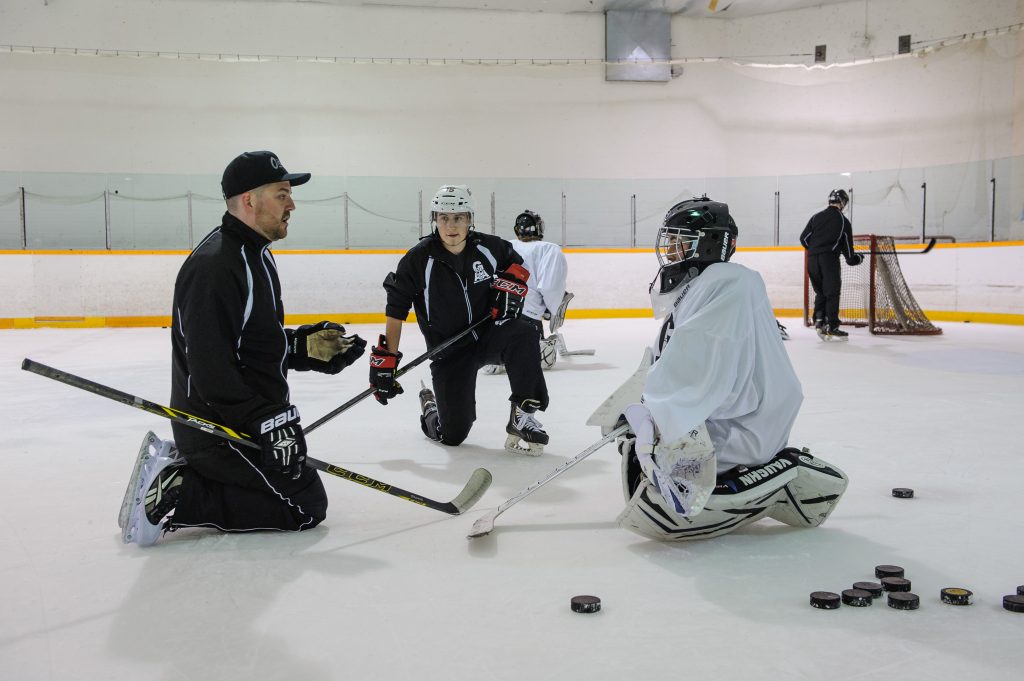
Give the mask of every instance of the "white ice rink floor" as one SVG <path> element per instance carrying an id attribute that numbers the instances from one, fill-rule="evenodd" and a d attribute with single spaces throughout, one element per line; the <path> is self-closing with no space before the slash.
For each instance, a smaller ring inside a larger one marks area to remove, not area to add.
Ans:
<path id="1" fill-rule="evenodd" d="M 418 383 L 430 373 L 422 365 L 405 378 L 406 394 L 385 408 L 368 399 L 309 436 L 311 455 L 436 499 L 450 500 L 477 466 L 491 470 L 495 482 L 476 507 L 454 518 L 326 475 L 331 504 L 327 521 L 314 531 L 292 535 L 178 531 L 147 550 L 121 544 L 115 518 L 138 447 L 147 429 L 169 439 L 170 422 L 20 370 L 24 356 L 167 405 L 170 350 L 167 329 L 0 331 L 0 394 L 4 417 L 0 507 L 0 680 L 346 680 L 405 679 L 460 681 L 609 679 L 953 680 L 1019 679 L 1024 665 L 1024 616 L 1001 609 L 1002 597 L 1024 584 L 1024 445 L 1024 328 L 946 323 L 940 338 L 883 338 L 854 329 L 849 344 L 825 344 L 791 319 L 788 347 L 806 395 L 791 441 L 842 467 L 851 479 L 847 493 L 823 528 L 799 531 L 767 519 L 722 538 L 676 545 L 648 541 L 614 525 L 623 504 L 617 451 L 607 446 L 499 517 L 493 535 L 470 541 L 465 536 L 473 521 L 597 440 L 598 430 L 583 425 L 591 410 L 632 372 L 657 328 L 653 320 L 571 320 L 562 328 L 570 348 L 596 348 L 594 357 L 562 358 L 547 375 L 553 406 L 540 417 L 552 439 L 543 458 L 513 457 L 502 450 L 508 409 L 506 376 L 479 376 L 477 423 L 465 445 L 451 450 L 428 442 L 418 428 Z M 922 602 L 918 611 L 896 611 L 883 604 L 825 612 L 808 606 L 810 591 L 847 589 L 854 581 L 871 580 L 877 564 L 901 564 Z M 292 396 L 309 423 L 367 387 L 366 364 L 363 360 L 340 375 L 292 374 Z M 967 608 L 943 605 L 938 592 L 949 585 L 971 589 L 976 602 Z M 588 616 L 569 611 L 571 596 L 599 595 L 604 610 Z M 424 350 L 418 331 L 407 327 L 402 350 L 410 359 Z M 910 501 L 890 496 L 897 485 L 917 491 Z M 375 339 L 379 326 L 349 327 Z"/>

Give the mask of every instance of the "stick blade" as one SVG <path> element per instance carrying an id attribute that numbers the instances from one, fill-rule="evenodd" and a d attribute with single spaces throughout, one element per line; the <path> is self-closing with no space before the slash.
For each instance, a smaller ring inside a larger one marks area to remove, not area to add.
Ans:
<path id="1" fill-rule="evenodd" d="M 475 521 L 466 539 L 471 539 L 490 534 L 493 531 L 496 518 L 501 508 L 498 508 L 486 514 Z"/>
<path id="2" fill-rule="evenodd" d="M 466 485 L 456 498 L 452 500 L 451 504 L 456 508 L 459 514 L 463 513 L 477 503 L 490 486 L 492 481 L 492 475 L 487 469 L 479 468 L 472 473 L 470 478 Z"/>

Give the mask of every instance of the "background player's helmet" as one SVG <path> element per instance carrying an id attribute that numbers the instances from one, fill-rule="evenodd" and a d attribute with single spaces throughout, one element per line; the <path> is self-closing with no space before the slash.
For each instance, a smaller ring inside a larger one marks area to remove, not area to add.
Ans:
<path id="1" fill-rule="evenodd" d="M 830 205 L 833 204 L 840 204 L 844 209 L 849 202 L 849 196 L 844 189 L 835 189 L 830 192 L 828 200 Z"/>
<path id="2" fill-rule="evenodd" d="M 514 231 L 517 237 L 521 239 L 528 238 L 542 239 L 544 232 L 544 220 L 536 213 L 526 209 L 524 212 L 517 216 L 514 226 Z"/>
<path id="3" fill-rule="evenodd" d="M 665 293 L 674 289 L 690 269 L 696 268 L 698 273 L 711 264 L 728 261 L 735 251 L 735 243 L 738 230 L 726 204 L 711 200 L 706 195 L 675 204 L 667 213 L 657 236 L 656 251 L 660 266 L 659 274 L 661 281 L 660 292 Z"/>
<path id="4" fill-rule="evenodd" d="M 475 222 L 475 204 L 470 191 L 466 185 L 444 185 L 437 191 L 431 202 L 431 227 L 436 230 L 436 218 L 439 213 L 469 213 L 471 227 Z"/>

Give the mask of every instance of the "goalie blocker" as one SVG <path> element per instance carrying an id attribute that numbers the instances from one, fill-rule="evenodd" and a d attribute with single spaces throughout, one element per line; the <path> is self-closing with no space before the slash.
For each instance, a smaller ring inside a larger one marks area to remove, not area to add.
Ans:
<path id="1" fill-rule="evenodd" d="M 643 474 L 630 440 L 622 440 L 623 490 L 627 505 L 618 518 L 620 526 L 652 539 L 682 541 L 715 537 L 728 533 L 768 516 L 793 527 L 817 527 L 826 520 L 846 489 L 848 478 L 840 469 L 814 456 L 806 449 L 785 448 L 766 464 L 752 468 L 739 467 L 719 476 L 714 490 L 702 511 L 689 517 L 683 517 L 674 512 L 655 486 Z"/>

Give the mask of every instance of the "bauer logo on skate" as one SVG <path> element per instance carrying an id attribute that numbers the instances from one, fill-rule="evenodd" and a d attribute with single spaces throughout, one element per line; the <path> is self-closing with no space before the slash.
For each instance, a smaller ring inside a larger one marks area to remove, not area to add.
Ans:
<path id="1" fill-rule="evenodd" d="M 750 471 L 743 475 L 739 476 L 739 480 L 744 484 L 748 486 L 752 485 L 762 480 L 775 475 L 785 469 L 794 465 L 789 459 L 780 458 L 769 463 L 757 469 Z"/>

